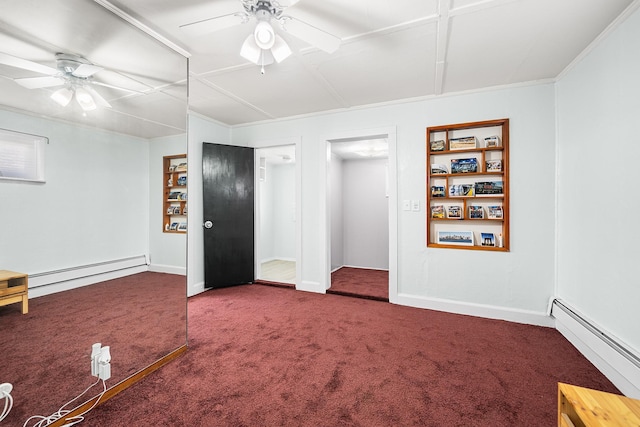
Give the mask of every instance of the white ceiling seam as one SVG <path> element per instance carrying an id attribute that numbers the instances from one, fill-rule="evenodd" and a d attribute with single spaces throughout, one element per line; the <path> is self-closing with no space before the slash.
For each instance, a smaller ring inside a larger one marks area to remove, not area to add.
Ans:
<path id="1" fill-rule="evenodd" d="M 460 16 L 465 14 L 472 13 L 490 8 L 502 6 L 511 3 L 520 1 L 522 0 L 483 0 L 468 5 L 450 9 L 449 12 L 449 16 Z"/>
<path id="2" fill-rule="evenodd" d="M 205 79 L 200 78 L 197 76 L 194 78 L 200 83 L 216 91 L 224 96 L 228 97 L 257 112 L 265 116 L 269 119 L 275 119 L 276 117 L 260 108 L 230 92 L 224 89 Z"/>
<path id="3" fill-rule="evenodd" d="M 439 0 L 438 19 L 437 27 L 436 46 L 435 76 L 434 87 L 434 92 L 437 96 L 442 93 L 444 82 L 446 62 L 446 55 L 448 43 L 449 25 L 449 12 L 450 0 Z"/>

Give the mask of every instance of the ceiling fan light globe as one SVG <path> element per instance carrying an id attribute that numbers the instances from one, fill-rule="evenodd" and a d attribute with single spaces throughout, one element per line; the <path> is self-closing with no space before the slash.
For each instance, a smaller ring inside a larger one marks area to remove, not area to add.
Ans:
<path id="1" fill-rule="evenodd" d="M 67 106 L 71 100 L 73 96 L 73 91 L 66 87 L 57 90 L 51 95 L 51 99 L 55 101 L 58 104 L 63 107 Z"/>
<path id="2" fill-rule="evenodd" d="M 271 47 L 271 52 L 276 62 L 279 63 L 291 55 L 292 51 L 286 42 L 280 36 L 276 35 L 274 44 L 272 48 Z"/>
<path id="3" fill-rule="evenodd" d="M 76 100 L 81 107 L 85 111 L 89 111 L 96 110 L 97 106 L 92 97 L 90 93 L 86 90 L 84 88 L 78 87 L 75 92 L 75 96 Z"/>
<path id="4" fill-rule="evenodd" d="M 256 44 L 262 49 L 270 49 L 274 45 L 275 41 L 275 33 L 271 25 L 266 21 L 259 21 L 256 26 L 254 32 L 254 36 Z"/>

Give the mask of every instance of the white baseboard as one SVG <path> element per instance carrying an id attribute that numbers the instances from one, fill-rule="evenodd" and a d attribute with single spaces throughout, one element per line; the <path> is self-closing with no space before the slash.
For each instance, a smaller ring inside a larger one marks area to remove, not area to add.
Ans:
<path id="1" fill-rule="evenodd" d="M 606 342 L 564 311 L 554 306 L 552 313 L 555 319 L 555 325 L 557 330 L 593 364 L 598 369 L 625 395 L 633 398 L 640 399 L 640 368 Z"/>
<path id="2" fill-rule="evenodd" d="M 303 291 L 326 294 L 326 291 L 323 285 L 318 282 L 302 281 L 296 283 L 296 290 Z"/>
<path id="3" fill-rule="evenodd" d="M 296 260 L 295 258 L 283 257 L 269 257 L 271 258 L 266 258 L 261 260 L 260 263 L 264 263 L 274 261 L 284 261 L 295 262 Z"/>
<path id="4" fill-rule="evenodd" d="M 29 274 L 29 287 L 28 292 L 29 298 L 34 298 L 94 284 L 100 282 L 143 272 L 148 271 L 147 257 L 143 255 L 141 256 L 103 262 L 82 266 L 41 273 Z"/>
<path id="5" fill-rule="evenodd" d="M 544 312 L 537 312 L 485 305 L 465 303 L 457 301 L 424 297 L 400 293 L 390 302 L 395 304 L 404 305 L 417 308 L 421 308 L 452 313 L 468 315 L 485 318 L 503 320 L 519 323 L 548 327 L 554 327 L 553 319 Z"/>
<path id="6" fill-rule="evenodd" d="M 173 274 L 186 276 L 186 268 L 184 267 L 165 265 L 153 264 L 149 264 L 149 271 L 153 272 Z"/>
<path id="7" fill-rule="evenodd" d="M 368 270 L 385 271 L 389 271 L 389 268 L 383 268 L 371 267 L 367 267 L 352 265 L 343 265 L 342 267 L 338 267 L 340 268 L 344 267 L 351 268 L 363 269 Z"/>
<path id="8" fill-rule="evenodd" d="M 188 284 L 187 297 L 191 297 L 204 292 L 205 290 L 204 282 L 201 282 L 189 285 Z"/>

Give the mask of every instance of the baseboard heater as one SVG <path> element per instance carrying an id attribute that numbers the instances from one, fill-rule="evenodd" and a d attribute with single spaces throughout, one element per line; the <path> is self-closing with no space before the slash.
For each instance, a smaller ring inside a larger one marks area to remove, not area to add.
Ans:
<path id="1" fill-rule="evenodd" d="M 564 301 L 557 299 L 553 299 L 550 304 L 551 315 L 555 318 L 556 329 L 617 387 L 624 395 L 635 398 L 640 400 L 640 359 L 637 350 L 602 329 Z"/>
<path id="2" fill-rule="evenodd" d="M 30 297 L 52 293 L 42 288 L 58 288 L 51 292 L 56 292 L 81 286 L 112 278 L 124 276 L 133 272 L 147 270 L 149 262 L 147 255 L 139 255 L 120 259 L 101 262 L 68 268 L 44 272 L 29 274 L 29 291 Z"/>
<path id="3" fill-rule="evenodd" d="M 600 329 L 581 315 L 576 311 L 565 304 L 562 300 L 554 299 L 553 302 L 553 308 L 557 308 L 561 310 L 596 336 L 639 369 L 640 369 L 640 358 L 615 339 Z"/>

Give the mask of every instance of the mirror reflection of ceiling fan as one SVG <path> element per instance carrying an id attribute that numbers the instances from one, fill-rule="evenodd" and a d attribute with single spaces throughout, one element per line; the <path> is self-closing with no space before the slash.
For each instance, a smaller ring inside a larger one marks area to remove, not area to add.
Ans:
<path id="1" fill-rule="evenodd" d="M 96 110 L 97 106 L 110 108 L 111 106 L 92 86 L 97 85 L 130 92 L 134 91 L 102 83 L 93 79 L 94 75 L 104 68 L 92 64 L 82 56 L 60 53 L 56 54 L 57 68 L 51 67 L 0 52 L 0 64 L 31 71 L 42 74 L 44 76 L 19 78 L 12 79 L 18 84 L 29 89 L 36 89 L 63 86 L 52 94 L 51 98 L 61 106 L 67 106 L 74 97 L 84 111 Z"/>
<path id="2" fill-rule="evenodd" d="M 257 21 L 253 33 L 248 36 L 242 45 L 240 53 L 242 57 L 256 64 L 261 66 L 261 71 L 264 75 L 264 66 L 271 64 L 275 61 L 279 63 L 291 54 L 291 50 L 285 41 L 275 31 L 272 25 L 273 22 L 278 22 L 283 31 L 315 47 L 328 53 L 333 53 L 338 49 L 341 43 L 341 39 L 312 25 L 284 13 L 287 8 L 295 4 L 300 0 L 288 0 L 286 5 L 276 0 L 240 0 L 244 10 L 240 12 L 224 15 L 182 25 L 180 27 L 187 35 L 198 36 L 215 32 L 242 23 L 248 23 L 253 17 Z"/>

